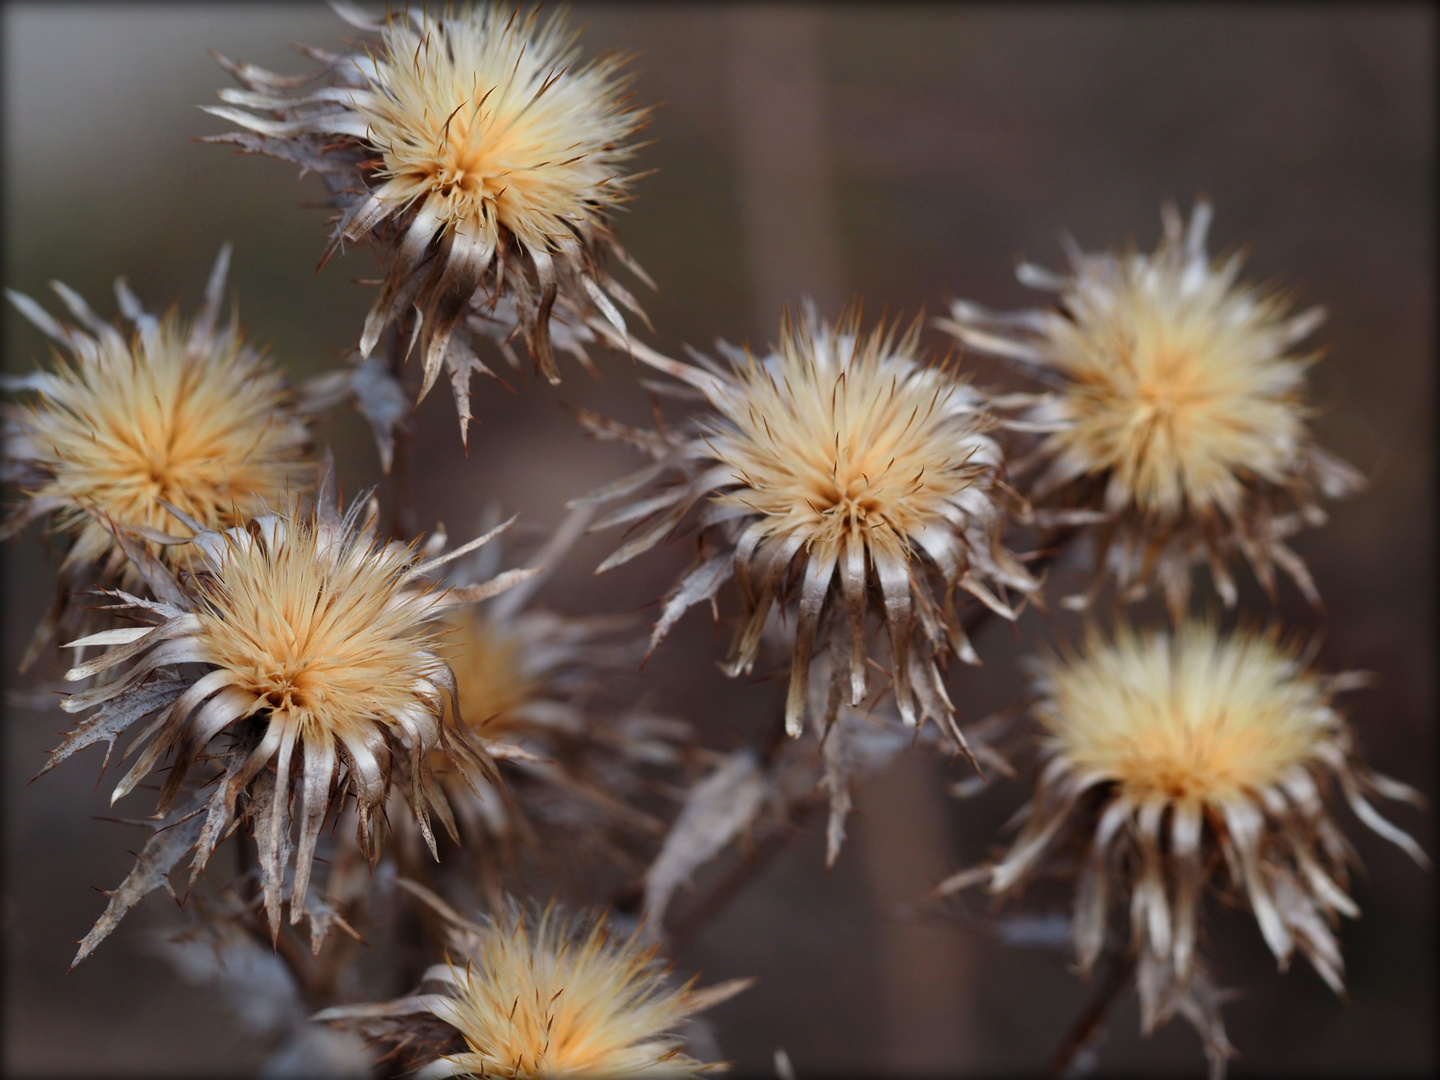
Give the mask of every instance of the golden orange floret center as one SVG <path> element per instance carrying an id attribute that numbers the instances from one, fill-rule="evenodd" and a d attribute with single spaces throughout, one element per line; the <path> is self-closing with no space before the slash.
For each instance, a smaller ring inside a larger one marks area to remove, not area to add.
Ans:
<path id="1" fill-rule="evenodd" d="M 492 122 L 487 124 L 480 103 L 465 101 L 450 118 L 433 118 L 436 127 L 419 138 L 411 134 L 412 145 L 399 150 L 395 141 L 386 139 L 388 124 L 377 124 L 376 140 L 388 148 L 382 153 L 387 176 L 412 183 L 418 192 L 430 192 L 442 197 L 450 218 L 457 220 L 482 216 L 484 203 L 501 203 L 511 183 L 523 184 L 526 177 L 513 175 L 524 170 L 523 162 L 541 148 L 526 145 L 521 132 L 510 131 Z M 426 153 L 426 140 L 432 148 Z"/>
<path id="2" fill-rule="evenodd" d="M 1058 751 L 1077 773 L 1094 773 L 1114 781 L 1138 801 L 1153 797 L 1219 802 L 1276 784 L 1291 768 L 1316 760 L 1318 747 L 1331 735 L 1336 718 L 1317 679 L 1297 671 L 1294 658 L 1265 637 L 1243 636 L 1221 642 L 1212 631 L 1189 628 L 1173 643 L 1161 634 L 1140 642 L 1126 636 L 1069 664 L 1052 663 L 1048 669 L 1048 694 L 1037 712 Z"/>
<path id="3" fill-rule="evenodd" d="M 367 142 L 380 157 L 381 198 L 393 204 L 416 205 L 439 224 L 494 242 L 502 225 L 526 244 L 551 251 L 606 204 L 619 200 L 624 184 L 615 167 L 630 152 L 620 144 L 641 122 L 620 100 L 620 59 L 611 56 L 580 67 L 570 36 L 557 18 L 537 30 L 527 18 L 510 19 L 481 5 L 450 18 L 430 21 L 419 35 L 405 20 L 395 20 L 385 31 L 385 50 L 376 59 L 376 89 L 355 99 L 354 110 L 366 124 Z"/>
<path id="4" fill-rule="evenodd" d="M 347 553 L 321 550 L 311 527 L 291 521 L 288 533 L 272 551 L 258 542 L 230 545 L 218 575 L 202 584 L 201 641 L 207 661 L 231 673 L 235 685 L 257 697 L 259 706 L 334 730 L 358 720 L 383 720 L 428 699 L 415 684 L 434 675 L 440 662 L 433 654 L 434 634 L 427 627 L 429 604 L 422 594 L 404 591 L 397 580 L 406 563 L 381 549 L 353 544 Z"/>
<path id="5" fill-rule="evenodd" d="M 534 1076 L 593 1076 L 624 1075 L 650 1068 L 669 1058 L 675 1066 L 695 1063 L 677 1055 L 678 1041 L 664 1038 L 686 1014 L 684 993 L 665 990 L 652 963 L 653 950 L 643 950 L 633 943 L 612 941 L 598 925 L 584 940 L 570 940 L 543 916 L 533 940 L 523 926 L 490 928 L 465 970 L 453 970 L 457 992 L 440 1013 L 461 1032 L 472 1053 L 451 1059 L 475 1069 L 477 1075 Z"/>

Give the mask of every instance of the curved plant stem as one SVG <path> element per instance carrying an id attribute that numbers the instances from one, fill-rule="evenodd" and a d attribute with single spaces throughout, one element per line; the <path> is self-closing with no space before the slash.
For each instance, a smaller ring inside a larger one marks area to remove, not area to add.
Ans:
<path id="1" fill-rule="evenodd" d="M 1109 1015 L 1130 983 L 1135 972 L 1136 958 L 1133 951 L 1112 957 L 1106 976 L 1088 1005 L 1056 1052 L 1046 1073 L 1052 1078 L 1079 1077 L 1091 1071 L 1094 1063 L 1089 1054 L 1104 1036 Z"/>
<path id="2" fill-rule="evenodd" d="M 713 919 L 725 910 L 728 905 L 788 844 L 791 838 L 803 829 L 812 815 L 825 804 L 825 798 L 813 792 L 787 807 L 789 824 L 774 829 L 753 845 L 707 892 L 674 926 L 668 935 L 672 952 L 677 955 L 686 948 Z"/>
<path id="3" fill-rule="evenodd" d="M 723 874 L 695 904 L 676 922 L 668 935 L 673 955 L 678 955 L 776 857 L 803 828 L 815 811 L 827 800 L 814 790 L 788 801 L 783 818 L 787 823 L 766 834 Z M 768 730 L 761 751 L 762 763 L 771 766 L 786 742 L 783 711 L 777 711 L 775 721 Z M 991 613 L 989 608 L 977 605 L 963 620 L 967 635 L 973 635 Z"/>
<path id="4" fill-rule="evenodd" d="M 413 435 L 409 424 L 403 422 L 395 426 L 393 455 L 388 481 L 390 500 L 390 531 L 393 538 L 405 544 L 417 536 L 417 517 L 413 503 L 412 478 Z M 405 383 L 406 354 L 412 316 L 397 320 L 390 344 L 389 366 L 391 373 L 403 389 Z"/>

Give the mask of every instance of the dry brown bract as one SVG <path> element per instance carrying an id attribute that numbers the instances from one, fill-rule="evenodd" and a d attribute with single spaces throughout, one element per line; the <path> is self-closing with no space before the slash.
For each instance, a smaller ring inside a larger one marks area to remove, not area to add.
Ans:
<path id="1" fill-rule="evenodd" d="M 645 948 L 634 936 L 624 941 L 611 937 L 603 917 L 587 929 L 556 914 L 552 906 L 528 920 L 511 905 L 502 917 L 479 924 L 462 919 L 432 896 L 428 898 L 452 922 L 448 962 L 430 967 L 422 981 L 439 989 L 376 1005 L 345 1006 L 323 1010 L 315 1019 L 346 1024 L 403 1047 L 430 1044 L 430 1052 L 416 1054 L 419 1077 L 557 1077 L 688 1076 L 720 1069 L 688 1057 L 676 1032 L 688 1018 L 746 988 L 751 980 L 737 980 L 700 990 L 670 986 L 653 948 Z M 435 1037 L 436 1019 L 444 1035 Z"/>
<path id="2" fill-rule="evenodd" d="M 30 298 L 10 291 L 10 298 L 24 315 L 70 355 L 55 354 L 53 367 L 7 383 L 10 387 L 33 392 L 33 400 L 5 407 L 5 474 L 26 496 L 0 530 L 0 536 L 13 535 L 34 519 L 46 517 L 71 541 L 59 571 L 56 605 L 39 629 L 21 668 L 28 667 L 61 625 L 80 633 L 70 597 L 87 583 L 133 587 L 139 581 L 107 527 L 106 520 L 131 528 L 162 528 L 172 520 L 165 504 L 175 505 L 207 528 L 224 528 L 285 497 L 289 485 L 310 479 L 310 435 L 287 383 L 242 337 L 235 318 L 223 329 L 215 326 L 231 251 L 226 245 L 215 264 L 200 312 L 187 326 L 172 312 L 159 319 L 143 310 L 122 279 L 115 283 L 121 311 L 134 329 L 129 335 L 100 319 L 76 293 L 57 281 L 52 286 L 81 325 L 69 326 L 55 320 Z"/>
<path id="3" fill-rule="evenodd" d="M 893 327 L 860 334 L 858 315 L 844 316 L 836 326 L 822 324 L 808 307 L 800 324 L 783 323 L 779 350 L 763 359 L 730 349 L 731 370 L 707 362 L 707 370 L 666 359 L 636 343 L 635 355 L 699 390 L 711 408 L 673 432 L 650 434 L 590 420 L 596 435 L 625 438 L 652 453 L 656 464 L 586 498 L 598 502 L 641 494 L 594 527 L 644 521 L 642 531 L 608 558 L 599 570 L 620 565 L 663 540 L 700 501 L 698 559 L 669 595 L 651 649 L 688 607 L 710 598 L 733 573 L 744 605 L 726 670 L 733 676 L 752 670 L 768 616 L 797 599 L 796 636 L 786 713 L 787 730 L 798 737 L 803 726 L 812 653 L 835 650 L 833 705 L 866 697 L 869 617 L 888 627 L 891 678 L 899 713 L 909 725 L 933 717 L 964 747 L 938 668 L 950 651 L 978 663 L 957 616 L 957 587 L 1008 619 L 1016 618 L 1005 589 L 1032 594 L 1039 584 L 1000 542 L 1004 505 L 1017 511 L 1024 505 L 1003 485 L 1001 451 L 986 432 L 994 424 L 983 397 L 946 366 L 927 365 L 918 354 L 918 322 L 898 341 Z"/>
<path id="4" fill-rule="evenodd" d="M 331 807 L 353 796 L 358 813 L 360 846 L 373 859 L 379 848 L 373 813 L 389 794 L 393 758 L 408 759 L 409 801 L 433 854 L 428 806 L 454 835 L 450 810 L 432 782 L 427 758 L 439 750 L 469 774 L 495 773 L 482 747 L 453 722 L 454 675 L 439 654 L 435 620 L 456 605 L 496 594 L 526 575 L 512 572 L 470 589 L 437 590 L 423 581 L 438 565 L 487 541 L 492 533 L 448 555 L 425 559 L 411 547 L 374 538 L 374 502 L 354 504 L 342 519 L 328 479 L 318 496 L 316 515 L 266 515 L 219 533 L 187 520 L 195 531 L 196 571 L 183 585 L 120 527 L 115 534 L 157 597 L 153 602 L 114 592 L 129 616 L 159 624 L 108 631 L 71 644 L 115 646 L 65 674 L 72 681 L 130 663 L 107 683 L 66 697 L 61 707 L 72 714 L 96 708 L 52 754 L 45 771 L 87 745 L 114 741 L 141 718 L 152 718 L 124 755 L 148 744 L 112 794 L 112 803 L 127 794 L 168 755 L 172 755 L 156 814 L 167 812 L 196 763 L 214 761 L 224 769 L 207 800 L 190 878 L 193 884 L 219 841 L 242 819 L 249 821 L 259 848 L 262 885 L 272 933 L 278 932 L 283 887 L 292 852 L 292 800 L 301 802 L 290 922 L 301 918 L 319 829 Z M 87 941 L 91 949 L 120 918 L 108 911 Z"/>
<path id="5" fill-rule="evenodd" d="M 1044 730 L 1043 765 L 1024 829 L 1004 858 L 978 875 L 994 894 L 1012 894 L 1044 869 L 1079 868 L 1072 934 L 1081 971 L 1092 968 L 1105 943 L 1111 898 L 1129 901 L 1131 948 L 1137 950 L 1143 1024 L 1147 1032 L 1181 1004 L 1193 971 L 1201 891 L 1223 864 L 1229 884 L 1246 900 L 1282 970 L 1297 947 L 1338 993 L 1344 967 L 1333 928 L 1340 914 L 1356 918 L 1360 912 L 1344 888 L 1354 854 L 1326 810 L 1324 793 L 1335 782 L 1360 820 L 1425 865 L 1425 857 L 1412 838 L 1379 816 L 1365 795 L 1420 801 L 1414 790 L 1370 771 L 1357 761 L 1352 734 L 1332 704 L 1335 695 L 1364 681 L 1353 675 L 1323 676 L 1307 669 L 1296 651 L 1271 633 L 1239 632 L 1223 638 L 1212 624 L 1186 621 L 1175 632 L 1138 635 L 1123 627 L 1111 643 L 1093 632 L 1082 656 L 1044 660 L 1034 684 L 1036 716 Z M 941 886 L 942 892 L 978 878 L 969 870 Z"/>
<path id="6" fill-rule="evenodd" d="M 208 138 L 289 160 L 325 176 L 341 212 L 327 256 L 344 242 L 372 238 L 388 253 L 389 269 L 360 337 L 361 354 L 370 355 L 386 326 L 417 306 L 424 360 L 423 399 L 445 366 L 450 371 L 464 438 L 469 418 L 469 382 L 473 371 L 487 371 L 470 345 L 470 332 L 503 339 L 523 332 L 536 368 L 552 383 L 560 381 L 551 343 L 552 311 L 570 339 L 596 316 L 625 332 L 615 300 L 644 318 L 632 295 L 605 272 L 611 255 L 648 282 L 610 234 L 609 220 L 634 178 L 623 171 L 635 148 L 625 143 L 645 123 L 649 112 L 629 107 L 623 58 L 607 53 L 581 66 L 575 36 L 559 13 L 543 21 L 508 4 L 484 3 L 434 15 L 417 8 L 375 17 L 338 3 L 334 10 L 353 25 L 379 36 L 363 50 L 339 55 L 306 49 L 323 67 L 312 76 L 283 76 L 226 60 L 220 62 L 246 89 L 219 92 L 226 105 L 207 109 L 247 130 Z"/>
<path id="7" fill-rule="evenodd" d="M 1211 209 L 1201 201 L 1186 229 L 1173 206 L 1164 210 L 1164 235 L 1155 254 L 1070 251 L 1071 273 L 1062 277 L 1025 263 L 1018 272 L 1022 283 L 1059 293 L 1059 307 L 1004 315 L 958 300 L 943 327 L 975 349 L 1017 361 L 1056 390 L 1028 419 L 1046 433 L 1036 456 L 1044 468 L 1027 492 L 1042 518 L 1079 523 L 1100 520 L 1095 540 L 1096 579 L 1089 598 L 1070 598 L 1072 608 L 1086 605 L 1098 586 L 1109 555 L 1125 598 L 1137 599 L 1158 581 L 1176 623 L 1187 611 L 1192 564 L 1208 560 L 1215 584 L 1228 608 L 1237 596 L 1226 564 L 1243 552 L 1260 582 L 1273 594 L 1273 567 L 1282 567 L 1317 607 L 1320 599 L 1305 566 L 1284 540 L 1304 526 L 1325 522 L 1317 497 L 1339 498 L 1360 489 L 1364 480 L 1354 469 L 1315 446 L 1305 422 L 1304 371 L 1315 358 L 1290 352 L 1324 320 L 1320 307 L 1290 316 L 1284 295 L 1237 283 L 1241 254 L 1212 263 L 1204 250 Z"/>

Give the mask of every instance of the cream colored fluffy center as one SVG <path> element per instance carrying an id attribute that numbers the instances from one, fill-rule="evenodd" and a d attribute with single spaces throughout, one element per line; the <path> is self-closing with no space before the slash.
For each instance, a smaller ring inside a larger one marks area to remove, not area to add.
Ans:
<path id="1" fill-rule="evenodd" d="M 474 950 L 473 965 L 458 975 L 457 994 L 439 1012 L 462 1033 L 472 1052 L 449 1060 L 469 1067 L 475 1075 L 530 1077 L 584 1077 L 621 1076 L 654 1071 L 681 1071 L 694 1060 L 677 1054 L 678 1040 L 666 1037 L 687 1015 L 685 994 L 665 989 L 649 953 L 633 943 L 610 941 L 599 926 L 582 941 L 569 941 L 564 927 L 544 918 L 532 937 L 518 923 L 490 929 Z"/>
<path id="2" fill-rule="evenodd" d="M 184 532 L 162 502 L 169 502 L 209 527 L 223 527 L 286 495 L 287 481 L 303 479 L 299 469 L 309 436 L 286 410 L 287 396 L 281 377 L 234 344 L 217 353 L 186 353 L 184 330 L 172 317 L 161 322 L 155 348 L 145 348 L 138 337 L 125 354 L 117 355 L 102 342 L 98 361 L 82 367 L 60 367 L 56 373 L 61 385 L 32 409 L 22 425 L 37 451 L 36 463 L 52 475 L 35 493 L 38 498 L 60 497 L 76 509 L 61 517 L 61 526 L 80 533 L 78 555 L 96 559 L 114 543 L 106 527 L 81 508 L 94 508 L 121 524 Z"/>
<path id="3" fill-rule="evenodd" d="M 1152 795 L 1219 802 L 1238 794 L 1255 792 L 1277 782 L 1290 767 L 1315 759 L 1317 747 L 1329 737 L 1337 721 L 1317 680 L 1298 671 L 1294 658 L 1267 637 L 1241 634 L 1222 641 L 1213 627 L 1193 623 L 1183 626 L 1174 640 L 1159 634 L 1140 640 L 1125 632 L 1111 645 L 1093 639 L 1086 656 L 1070 663 L 1052 662 L 1047 666 L 1047 695 L 1036 713 L 1076 773 L 1096 772 L 1119 783 L 1138 800 Z"/>
<path id="4" fill-rule="evenodd" d="M 772 535 L 804 535 L 813 545 L 838 546 L 843 536 L 857 533 L 872 547 L 898 553 L 907 548 L 906 536 L 941 518 L 948 501 L 971 484 L 978 471 L 956 444 L 954 418 L 945 409 L 959 389 L 941 370 L 926 368 L 904 356 L 889 355 L 878 334 L 859 344 L 848 364 L 819 363 L 808 344 L 787 338 L 774 368 L 757 363 L 737 373 L 739 389 L 733 400 L 719 405 L 733 426 L 716 427 L 711 440 L 719 459 L 731 465 L 743 487 L 719 496 L 719 501 L 744 506 L 761 515 Z"/>
<path id="5" fill-rule="evenodd" d="M 1218 277 L 1187 293 L 1171 273 L 1129 267 L 1121 283 L 1081 283 L 1067 301 L 1076 321 L 1064 320 L 1054 341 L 1056 360 L 1073 380 L 1061 407 L 1074 426 L 1051 436 L 1052 446 L 1091 475 L 1113 471 L 1115 492 L 1145 511 L 1172 518 L 1187 508 L 1201 511 L 1238 508 L 1247 478 L 1283 482 L 1304 433 L 1304 413 L 1298 398 L 1304 362 L 1276 355 L 1281 316 L 1279 305 L 1229 288 Z"/>
<path id="6" fill-rule="evenodd" d="M 440 663 L 432 653 L 433 635 L 425 629 L 431 608 L 427 596 L 400 588 L 396 579 L 406 564 L 401 556 L 349 540 L 331 550 L 321 550 L 310 525 L 292 522 L 290 534 L 271 553 L 258 543 L 231 546 L 219 575 L 203 587 L 206 603 L 199 614 L 204 630 L 198 636 L 209 662 L 233 674 L 237 686 L 255 695 L 258 707 L 302 725 L 314 724 L 334 734 L 365 720 L 391 722 L 397 713 L 418 707 L 429 713 L 433 707 L 416 689 L 417 680 L 433 677 Z"/>
<path id="7" fill-rule="evenodd" d="M 369 143 L 382 155 L 386 199 L 419 204 L 442 225 L 495 243 L 501 226 L 535 250 L 551 250 L 595 215 L 596 208 L 620 197 L 615 164 L 627 154 L 617 144 L 634 130 L 637 120 L 618 102 L 618 59 L 609 57 L 580 68 L 570 36 L 555 18 L 536 31 L 532 19 L 497 5 L 481 5 L 444 20 L 429 20 L 425 34 L 418 36 L 407 19 L 393 19 L 385 30 L 385 51 L 377 61 L 377 93 L 355 106 L 369 127 Z"/>

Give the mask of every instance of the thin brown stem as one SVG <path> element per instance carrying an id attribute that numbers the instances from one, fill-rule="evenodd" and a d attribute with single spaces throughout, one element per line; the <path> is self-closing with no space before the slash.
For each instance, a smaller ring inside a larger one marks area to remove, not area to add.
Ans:
<path id="1" fill-rule="evenodd" d="M 388 480 L 390 499 L 390 531 L 393 538 L 405 543 L 414 539 L 418 533 L 417 517 L 413 503 L 413 477 L 412 472 L 413 436 L 410 424 L 403 422 L 395 426 L 393 455 Z M 390 345 L 389 365 L 391 373 L 403 389 L 405 384 L 406 358 L 406 347 L 409 340 L 409 318 L 397 319 Z"/>
<path id="2" fill-rule="evenodd" d="M 1091 1070 L 1094 1062 L 1082 1060 L 1104 1036 L 1109 1015 L 1130 983 L 1135 971 L 1136 957 L 1133 950 L 1112 957 L 1106 976 L 1085 1010 L 1078 1019 L 1052 1059 L 1047 1075 L 1056 1078 L 1081 1076 Z"/>
<path id="3" fill-rule="evenodd" d="M 396 891 L 398 907 L 394 916 L 393 937 L 398 963 L 400 984 L 408 988 L 418 987 L 424 972 L 442 952 L 446 937 L 444 921 L 428 904 L 418 902 L 415 897 Z M 433 891 L 437 888 L 427 849 L 396 843 L 394 847 L 397 875 Z"/>
<path id="4" fill-rule="evenodd" d="M 258 867 L 258 862 L 245 837 L 238 835 L 234 838 L 237 857 L 237 875 L 236 884 L 246 905 L 246 916 L 241 921 L 244 928 L 261 945 L 271 948 L 286 966 L 299 993 L 309 1009 L 313 1011 L 329 1003 L 316 983 L 313 962 L 307 951 L 287 927 L 282 926 L 278 937 L 272 939 L 260 909 L 254 902 L 259 891 L 259 884 L 254 872 Z"/>
<path id="5" fill-rule="evenodd" d="M 684 917 L 677 921 L 669 935 L 672 953 L 678 956 L 714 918 L 724 911 L 728 905 L 788 844 L 791 836 L 802 829 L 814 812 L 823 805 L 823 800 L 811 793 L 789 807 L 789 820 L 766 835 L 745 852 L 696 904 L 692 905 Z"/>

